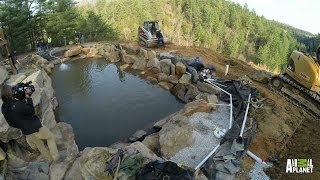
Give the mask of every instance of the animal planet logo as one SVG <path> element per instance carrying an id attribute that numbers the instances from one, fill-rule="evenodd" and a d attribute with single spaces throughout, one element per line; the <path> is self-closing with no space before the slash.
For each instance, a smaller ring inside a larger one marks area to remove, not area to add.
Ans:
<path id="1" fill-rule="evenodd" d="M 287 173 L 312 173 L 313 170 L 312 159 L 287 159 L 286 172 Z"/>

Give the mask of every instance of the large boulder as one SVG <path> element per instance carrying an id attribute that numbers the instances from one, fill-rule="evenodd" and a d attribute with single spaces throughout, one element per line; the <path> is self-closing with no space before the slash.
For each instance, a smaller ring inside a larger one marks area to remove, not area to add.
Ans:
<path id="1" fill-rule="evenodd" d="M 142 142 L 143 144 L 155 153 L 159 153 L 158 152 L 160 148 L 159 137 L 159 133 L 156 133 L 152 134 L 146 137 L 145 138 Z"/>
<path id="2" fill-rule="evenodd" d="M 60 59 L 55 59 L 57 60 L 53 60 L 52 63 L 55 65 L 59 64 L 63 61 Z"/>
<path id="3" fill-rule="evenodd" d="M 120 61 L 124 62 L 125 54 L 126 56 L 126 51 L 122 49 L 121 51 L 120 49 Z"/>
<path id="4" fill-rule="evenodd" d="M 217 104 L 219 101 L 217 96 L 213 94 L 210 94 L 206 96 L 206 99 L 209 104 Z"/>
<path id="5" fill-rule="evenodd" d="M 191 75 L 189 74 L 183 74 L 181 78 L 179 79 L 179 83 L 182 84 L 190 84 L 191 82 Z"/>
<path id="6" fill-rule="evenodd" d="M 73 163 L 68 169 L 66 173 L 65 171 L 64 178 L 62 179 L 67 180 L 75 180 L 73 179 L 81 180 L 85 180 L 85 179 L 82 174 L 81 171 L 81 167 L 80 158 L 77 158 Z"/>
<path id="7" fill-rule="evenodd" d="M 180 150 L 190 145 L 194 142 L 193 131 L 193 127 L 192 125 L 185 116 L 178 115 L 173 117 L 170 121 L 163 125 L 161 130 L 159 133 L 159 141 L 161 149 L 161 153 L 168 159 L 172 157 L 174 155 Z"/>
<path id="8" fill-rule="evenodd" d="M 0 133 L 1 135 L 7 132 L 9 128 L 9 126 L 2 113 L 1 112 L 0 110 Z M 2 106 L 2 102 L 3 103 L 1 99 L 0 100 L 0 106 Z"/>
<path id="9" fill-rule="evenodd" d="M 120 66 L 120 70 L 123 71 L 129 67 L 129 64 L 124 64 Z"/>
<path id="10" fill-rule="evenodd" d="M 99 51 L 95 48 L 90 48 L 90 50 L 86 55 L 86 57 L 90 58 L 91 57 L 97 57 L 99 53 Z"/>
<path id="11" fill-rule="evenodd" d="M 149 50 L 148 53 L 148 59 L 151 60 L 155 58 L 156 58 L 156 52 L 152 50 Z"/>
<path id="12" fill-rule="evenodd" d="M 63 179 L 66 173 L 72 165 L 77 157 L 78 157 L 79 151 L 74 139 L 74 134 L 71 125 L 70 125 L 66 123 L 60 122 L 51 130 L 55 137 L 56 142 L 59 152 L 60 158 L 61 160 L 53 162 L 50 167 L 50 179 L 61 180 Z"/>
<path id="13" fill-rule="evenodd" d="M 266 84 L 268 83 L 270 78 L 271 78 L 272 75 L 269 73 L 264 71 L 260 71 L 258 72 L 257 72 L 253 74 L 249 75 L 250 78 L 255 81 Z"/>
<path id="14" fill-rule="evenodd" d="M 194 100 L 196 96 L 200 93 L 198 89 L 193 85 L 191 84 L 187 85 L 181 84 L 177 84 L 172 90 L 171 92 L 178 98 L 184 102 L 186 102 L 186 103 Z"/>
<path id="15" fill-rule="evenodd" d="M 106 44 L 101 45 L 98 47 L 96 47 L 100 50 L 99 51 L 103 53 L 104 52 L 108 52 L 109 53 L 117 50 L 117 47 L 113 44 L 106 43 Z"/>
<path id="16" fill-rule="evenodd" d="M 49 62 L 49 63 L 42 66 L 44 70 L 45 70 L 48 75 L 52 74 L 52 70 L 54 67 L 54 63 L 53 62 Z"/>
<path id="17" fill-rule="evenodd" d="M 211 94 L 218 94 L 219 92 L 220 91 L 211 85 L 207 83 L 203 82 L 197 81 L 197 84 L 196 85 L 198 89 L 202 92 L 208 93 Z"/>
<path id="18" fill-rule="evenodd" d="M 19 73 L 15 75 L 11 75 L 10 77 L 6 82 L 7 85 L 14 86 L 18 83 L 22 82 L 26 77 L 25 73 Z"/>
<path id="19" fill-rule="evenodd" d="M 160 82 L 163 81 L 167 81 L 168 80 L 168 76 L 167 75 L 163 73 L 159 73 L 158 76 L 157 80 Z"/>
<path id="20" fill-rule="evenodd" d="M 5 177 L 7 178 L 5 179 L 23 179 L 42 180 L 49 180 L 49 163 L 47 162 L 41 162 L 35 161 L 37 162 L 31 162 L 26 165 L 26 166 L 19 168 L 12 168 L 8 167 Z"/>
<path id="21" fill-rule="evenodd" d="M 33 54 L 31 57 L 31 59 L 33 63 L 38 65 L 47 64 L 49 63 L 49 61 L 40 56 L 36 54 Z"/>
<path id="22" fill-rule="evenodd" d="M 104 147 L 97 147 L 93 148 L 85 148 L 82 153 L 81 157 L 77 158 L 77 159 L 70 168 L 68 172 L 66 172 L 64 179 L 68 180 L 69 179 L 111 179 L 112 177 L 106 170 L 106 161 L 107 163 L 117 151 L 117 150 Z"/>
<path id="23" fill-rule="evenodd" d="M 39 70 L 33 73 L 23 80 L 24 83 L 31 81 L 32 81 L 32 84 L 36 84 L 40 87 L 43 87 L 44 83 L 43 71 Z"/>
<path id="24" fill-rule="evenodd" d="M 171 66 L 172 64 L 170 59 L 164 59 L 160 61 L 160 66 L 161 72 L 162 72 L 169 76 L 171 73 Z"/>
<path id="25" fill-rule="evenodd" d="M 138 152 L 143 158 L 143 163 L 141 164 L 145 164 L 151 161 L 159 160 L 163 160 L 160 158 L 149 149 L 141 142 L 137 141 L 124 148 L 124 153 L 129 156 L 133 156 L 137 154 Z"/>
<path id="26" fill-rule="evenodd" d="M 60 122 L 56 124 L 56 126 L 50 131 L 54 134 L 56 142 L 59 152 L 64 152 L 65 157 L 71 159 L 75 157 L 79 154 L 79 150 L 74 138 L 75 137 L 71 125 L 63 122 Z"/>
<path id="27" fill-rule="evenodd" d="M 166 90 L 170 90 L 174 85 L 168 82 L 166 82 L 162 81 L 162 82 L 157 83 L 163 88 Z"/>
<path id="28" fill-rule="evenodd" d="M 112 63 L 119 62 L 121 60 L 119 51 L 114 51 L 110 52 L 106 52 L 104 56 L 106 59 Z"/>
<path id="29" fill-rule="evenodd" d="M 106 170 L 109 165 L 110 161 L 114 156 L 117 152 L 117 149 L 113 149 L 105 147 L 96 147 L 92 148 L 85 148 L 82 153 L 80 157 L 74 162 L 65 175 L 64 179 L 68 180 L 79 179 L 113 179 L 113 174 L 111 174 Z M 153 152 L 140 142 L 135 142 L 128 146 L 123 149 L 124 158 L 122 160 L 120 165 L 120 169 L 118 175 L 118 179 L 134 179 L 135 175 L 143 165 L 155 160 L 162 160 L 155 155 Z M 112 165 L 117 165 L 116 163 Z"/>
<path id="30" fill-rule="evenodd" d="M 199 100 L 195 100 L 191 102 L 187 103 L 181 111 L 181 115 L 186 116 L 188 117 L 197 112 L 203 112 L 208 113 L 212 112 L 213 109 L 211 105 L 204 100 L 200 99 Z"/>
<path id="31" fill-rule="evenodd" d="M 206 101 L 207 103 L 208 101 L 209 106 L 212 107 L 213 110 L 217 110 L 217 107 L 219 106 L 215 105 L 219 103 L 218 97 L 214 94 L 201 93 L 194 99 L 200 100 L 198 99 L 202 99 Z"/>
<path id="32" fill-rule="evenodd" d="M 176 73 L 176 68 L 174 64 L 171 64 L 170 69 L 170 75 L 175 75 Z"/>
<path id="33" fill-rule="evenodd" d="M 82 47 L 80 46 L 76 46 L 74 47 L 73 47 L 65 52 L 64 55 L 65 58 L 70 57 L 76 56 L 80 54 L 81 52 Z"/>
<path id="34" fill-rule="evenodd" d="M 156 84 L 154 83 L 158 83 L 158 82 L 157 78 L 151 77 L 153 76 L 148 76 L 146 79 L 150 82 Z"/>
<path id="35" fill-rule="evenodd" d="M 135 132 L 129 139 L 130 141 L 134 142 L 144 137 L 147 133 L 147 132 L 143 130 L 139 130 Z"/>
<path id="36" fill-rule="evenodd" d="M 6 173 L 5 175 L 6 179 L 33 179 L 38 180 L 43 179 L 47 179 L 49 180 L 49 162 L 45 161 L 41 155 L 39 158 L 39 154 L 37 151 L 31 150 L 26 141 L 24 137 L 19 139 L 8 144 L 7 149 L 7 166 Z"/>
<path id="37" fill-rule="evenodd" d="M 90 52 L 91 48 L 87 47 L 83 48 L 82 47 L 81 52 L 82 54 L 86 55 Z"/>
<path id="38" fill-rule="evenodd" d="M 138 58 L 138 60 L 137 58 L 132 66 L 133 69 L 144 70 L 146 66 L 146 61 L 147 60 L 143 59 Z"/>
<path id="39" fill-rule="evenodd" d="M 173 75 L 169 75 L 171 76 L 168 76 L 168 81 L 173 84 L 175 85 L 178 84 L 179 80 L 177 76 Z"/>
<path id="40" fill-rule="evenodd" d="M 130 44 L 121 44 L 120 46 L 125 50 L 126 50 L 127 53 L 133 55 L 134 55 L 138 54 L 140 50 L 139 46 L 134 46 Z"/>
<path id="41" fill-rule="evenodd" d="M 54 128 L 56 124 L 55 115 L 53 109 L 53 107 L 51 103 L 49 103 L 49 106 L 43 114 L 41 120 L 42 124 L 44 125 L 50 129 Z"/>
<path id="42" fill-rule="evenodd" d="M 183 63 L 179 62 L 177 63 L 176 63 L 175 67 L 176 65 L 176 74 L 179 78 L 180 77 L 184 74 L 186 73 L 186 67 Z"/>
<path id="43" fill-rule="evenodd" d="M 2 148 L 0 148 L 0 162 L 4 160 L 5 160 L 6 156 L 6 154 Z M 0 175 L 3 174 L 1 166 L 1 162 L 0 165 Z M 1 175 L 0 177 L 1 179 Z"/>
<path id="44" fill-rule="evenodd" d="M 142 57 L 144 60 L 148 60 L 148 51 L 143 48 L 140 48 L 139 54 L 141 58 Z"/>
<path id="45" fill-rule="evenodd" d="M 148 64 L 147 62 L 147 67 L 151 69 L 152 69 L 153 72 L 157 73 L 161 71 L 160 65 L 160 61 L 156 58 L 152 58 L 154 59 L 149 59 Z"/>
<path id="46" fill-rule="evenodd" d="M 0 85 L 4 83 L 5 80 L 9 78 L 9 74 L 5 67 L 4 66 L 0 66 Z"/>
<path id="47" fill-rule="evenodd" d="M 65 158 L 61 161 L 56 161 L 51 163 L 50 168 L 50 179 L 53 180 L 63 180 L 66 173 L 72 165 L 74 163 L 75 159 L 76 158 Z"/>
<path id="48" fill-rule="evenodd" d="M 174 54 L 173 56 L 170 52 L 163 52 L 159 54 L 159 56 L 161 60 L 164 59 L 173 59 L 174 58 Z"/>
<path id="49" fill-rule="evenodd" d="M 126 54 L 124 57 L 124 62 L 128 64 L 133 64 L 137 59 L 135 56 Z"/>

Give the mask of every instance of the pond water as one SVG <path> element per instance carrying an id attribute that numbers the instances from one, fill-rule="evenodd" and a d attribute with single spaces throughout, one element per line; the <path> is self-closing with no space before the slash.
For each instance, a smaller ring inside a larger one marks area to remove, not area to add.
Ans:
<path id="1" fill-rule="evenodd" d="M 119 69 L 119 65 L 109 64 L 104 60 L 94 59 L 82 59 L 55 66 L 51 77 L 55 91 L 59 104 L 57 111 L 58 119 L 61 121 L 66 122 L 72 125 L 75 135 L 76 142 L 81 150 L 86 147 L 99 146 L 106 146 L 129 137 L 138 130 L 152 126 L 153 123 L 168 115 L 177 111 L 183 107 L 183 103 L 179 102 L 170 92 L 166 91 L 157 85 L 150 84 L 133 73 L 124 72 Z"/>

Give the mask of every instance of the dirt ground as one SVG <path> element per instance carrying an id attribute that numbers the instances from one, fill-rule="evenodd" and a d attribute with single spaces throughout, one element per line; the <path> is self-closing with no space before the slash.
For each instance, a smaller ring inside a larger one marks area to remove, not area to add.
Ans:
<path id="1" fill-rule="evenodd" d="M 274 157 L 279 160 L 277 164 L 267 172 L 271 179 L 287 179 L 291 178 L 304 179 L 320 179 L 320 172 L 318 168 L 320 165 L 320 149 L 319 130 L 320 126 L 319 122 L 315 121 L 308 115 L 297 107 L 286 101 L 286 100 L 269 89 L 267 84 L 253 82 L 253 86 L 257 88 L 263 98 L 267 98 L 269 103 L 265 104 L 265 108 L 259 110 L 253 111 L 250 115 L 254 120 L 258 121 L 258 128 L 255 136 L 253 142 L 250 147 L 250 151 L 254 153 L 261 158 L 266 160 L 270 157 Z M 202 57 L 203 61 L 214 65 L 217 69 L 217 77 L 225 79 L 237 79 L 245 75 L 249 76 L 262 70 L 254 64 L 224 56 L 211 50 L 203 48 L 185 47 L 170 45 L 163 48 L 153 50 L 160 51 L 172 51 L 182 56 L 193 57 L 198 56 Z M 291 158 L 295 159 L 302 158 L 313 158 L 314 173 L 310 175 L 302 174 L 286 174 L 285 171 L 286 162 L 287 158 Z M 237 179 L 248 179 L 248 174 L 254 162 L 252 159 L 246 156 L 243 161 L 241 172 L 237 174 Z M 230 64 L 229 75 L 224 76 L 224 69 L 227 64 Z"/>

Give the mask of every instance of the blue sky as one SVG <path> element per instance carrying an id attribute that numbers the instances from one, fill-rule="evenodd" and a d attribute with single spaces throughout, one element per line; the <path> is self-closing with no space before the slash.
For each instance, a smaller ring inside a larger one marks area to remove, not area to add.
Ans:
<path id="1" fill-rule="evenodd" d="M 257 14 L 262 15 L 268 19 L 274 20 L 285 23 L 290 25 L 310 32 L 314 34 L 320 33 L 320 0 L 230 0 L 243 5 L 246 3 L 251 10 L 254 9 Z"/>

